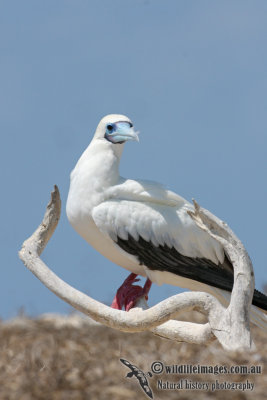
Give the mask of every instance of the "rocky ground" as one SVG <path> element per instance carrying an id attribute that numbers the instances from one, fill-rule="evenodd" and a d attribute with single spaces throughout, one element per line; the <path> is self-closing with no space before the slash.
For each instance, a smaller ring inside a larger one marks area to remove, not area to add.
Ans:
<path id="1" fill-rule="evenodd" d="M 130 370 L 120 362 L 120 358 L 126 359 L 147 373 L 154 361 L 159 361 L 166 365 L 183 365 L 230 366 L 234 365 L 255 366 L 262 365 L 262 373 L 258 374 L 239 373 L 235 374 L 154 374 L 147 378 L 155 399 L 191 399 L 196 397 L 200 400 L 205 399 L 262 399 L 266 398 L 267 384 L 266 366 L 267 352 L 266 334 L 253 327 L 253 335 L 258 350 L 250 354 L 230 354 L 223 351 L 217 341 L 207 346 L 192 345 L 173 342 L 159 338 L 148 332 L 136 334 L 127 334 L 104 327 L 76 314 L 67 317 L 54 315 L 49 315 L 34 319 L 23 317 L 0 323 L 0 400 L 79 400 L 83 399 L 98 400 L 148 399 L 135 376 L 125 378 Z M 228 389 L 221 388 L 234 383 L 247 385 Z M 176 388 L 179 382 L 183 385 L 183 389 Z M 193 382 L 200 388 L 193 389 Z M 218 390 L 219 384 L 224 385 Z"/>

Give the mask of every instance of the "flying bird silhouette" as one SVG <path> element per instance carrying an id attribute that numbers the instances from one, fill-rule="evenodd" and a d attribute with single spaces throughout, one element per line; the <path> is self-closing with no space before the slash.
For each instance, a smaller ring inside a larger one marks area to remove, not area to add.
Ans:
<path id="1" fill-rule="evenodd" d="M 132 121 L 124 115 L 108 115 L 101 120 L 91 142 L 80 158 L 71 174 L 66 210 L 69 221 L 76 231 L 92 246 L 111 261 L 132 272 L 119 289 L 112 303 L 112 307 L 129 310 L 140 296 L 147 296 L 152 282 L 159 284 L 165 283 L 212 294 L 224 305 L 228 306 L 233 283 L 233 267 L 220 243 L 198 227 L 188 214 L 188 210 L 193 210 L 193 205 L 180 196 L 168 190 L 161 184 L 145 180 L 134 180 L 122 178 L 119 174 L 119 164 L 125 141 L 138 141 L 138 134 L 134 129 Z M 250 320 L 263 328 L 267 328 L 267 317 L 261 310 L 267 310 L 267 296 L 255 290 L 253 300 L 254 305 L 261 308 L 252 307 Z M 147 278 L 144 288 L 135 284 L 138 274 Z"/>
<path id="2" fill-rule="evenodd" d="M 152 377 L 152 373 L 150 372 L 149 372 L 146 374 L 140 369 L 128 361 L 124 359 L 120 359 L 120 361 L 132 371 L 125 376 L 129 378 L 135 376 L 146 395 L 152 399 L 153 399 L 153 393 L 149 385 L 147 378 L 147 376 Z"/>

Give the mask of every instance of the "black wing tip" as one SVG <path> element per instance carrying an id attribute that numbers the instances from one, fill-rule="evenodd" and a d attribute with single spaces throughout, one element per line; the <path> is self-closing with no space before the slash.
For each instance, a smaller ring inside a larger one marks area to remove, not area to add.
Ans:
<path id="1" fill-rule="evenodd" d="M 145 265 L 149 270 L 167 271 L 176 275 L 180 276 L 231 292 L 233 285 L 233 268 L 230 261 L 226 255 L 224 264 L 220 264 L 220 268 L 210 260 L 203 258 L 193 258 L 180 254 L 174 247 L 170 248 L 165 244 L 165 245 L 154 246 L 152 242 L 144 240 L 141 236 L 137 241 L 129 234 L 127 241 L 118 237 L 117 242 L 118 246 L 128 253 L 137 257 L 141 265 Z M 262 309 L 267 311 L 267 296 L 256 289 L 254 292 L 252 304 Z M 201 275 L 199 272 L 201 268 Z M 126 365 L 121 359 L 122 362 Z"/>
<path id="2" fill-rule="evenodd" d="M 267 296 L 263 293 L 256 289 L 255 288 L 252 303 L 254 305 L 266 311 L 267 311 Z"/>

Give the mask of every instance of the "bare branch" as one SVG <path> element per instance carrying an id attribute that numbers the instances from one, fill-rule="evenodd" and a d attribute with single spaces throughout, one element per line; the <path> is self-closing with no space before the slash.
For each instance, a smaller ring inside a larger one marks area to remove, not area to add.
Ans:
<path id="1" fill-rule="evenodd" d="M 93 299 L 69 285 L 52 272 L 39 257 L 55 229 L 60 217 L 60 195 L 57 187 L 55 186 L 43 220 L 32 236 L 25 241 L 18 255 L 26 266 L 46 287 L 72 306 L 95 320 L 113 328 L 123 331 L 133 332 L 150 330 L 155 334 L 173 340 L 195 343 L 206 343 L 216 337 L 225 349 L 233 350 L 240 349 L 251 349 L 252 345 L 249 330 L 249 305 L 251 301 L 253 289 L 253 282 L 251 278 L 253 272 L 251 263 L 241 243 L 234 235 L 227 226 L 207 211 L 201 208 L 195 202 L 195 213 L 189 213 L 199 226 L 223 244 L 229 257 L 233 262 L 235 270 L 235 282 L 230 306 L 226 309 L 212 296 L 206 293 L 198 292 L 186 292 L 171 297 L 148 309 L 145 300 L 141 299 L 135 308 L 127 312 L 113 309 Z M 181 311 L 196 309 L 207 315 L 208 323 L 200 324 L 171 320 L 177 317 Z M 242 255 L 242 262 L 240 263 L 240 251 Z"/>
<path id="2" fill-rule="evenodd" d="M 199 206 L 194 199 L 195 212 L 188 212 L 192 219 L 196 222 L 199 227 L 209 233 L 209 235 L 221 243 L 234 268 L 234 283 L 231 296 L 231 301 L 227 309 L 220 320 L 221 328 L 226 326 L 230 328 L 228 332 L 224 329 L 220 334 L 220 340 L 222 340 L 225 346 L 241 348 L 251 348 L 250 319 L 249 320 L 250 310 L 255 285 L 253 268 L 251 260 L 241 241 L 236 236 L 226 223 L 222 221 L 207 210 Z"/>

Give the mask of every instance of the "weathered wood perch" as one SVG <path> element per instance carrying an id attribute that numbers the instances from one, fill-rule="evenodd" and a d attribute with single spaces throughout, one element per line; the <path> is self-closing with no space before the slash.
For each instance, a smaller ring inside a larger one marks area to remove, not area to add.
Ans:
<path id="1" fill-rule="evenodd" d="M 223 245 L 226 252 L 234 267 L 234 284 L 231 297 L 231 301 L 228 308 L 223 307 L 218 300 L 209 294 L 201 292 L 187 292 L 175 295 L 149 308 L 143 298 L 138 303 L 137 307 L 127 312 L 113 309 L 95 300 L 67 284 L 48 268 L 45 263 L 41 260 L 40 256 L 56 227 L 60 217 L 61 202 L 58 188 L 55 186 L 53 191 L 42 222 L 32 236 L 25 241 L 19 253 L 20 258 L 26 266 L 47 288 L 76 309 L 105 325 L 122 331 L 135 332 L 150 330 L 155 334 L 173 340 L 199 344 L 206 343 L 217 338 L 225 350 L 253 350 L 254 345 L 251 339 L 249 314 L 254 288 L 254 277 L 252 263 L 243 245 L 226 224 L 206 210 L 202 208 L 194 201 L 195 211 L 189 213 L 199 227 L 206 231 Z M 208 323 L 202 324 L 173 320 L 170 318 L 177 318 L 182 311 L 196 309 L 207 316 Z"/>

